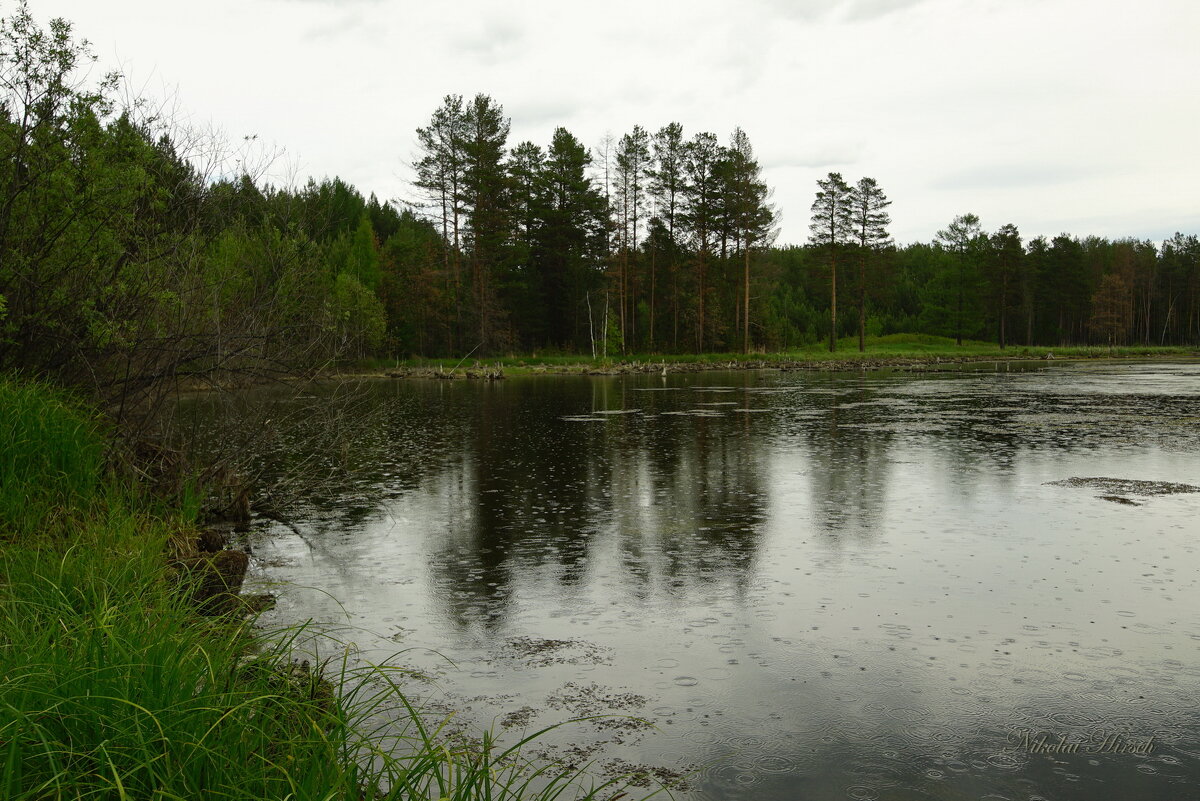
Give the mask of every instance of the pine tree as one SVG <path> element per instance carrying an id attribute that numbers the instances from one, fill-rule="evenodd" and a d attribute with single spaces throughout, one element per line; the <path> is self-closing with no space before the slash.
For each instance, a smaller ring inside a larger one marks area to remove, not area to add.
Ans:
<path id="1" fill-rule="evenodd" d="M 982 230 L 979 219 L 976 215 L 969 213 L 955 218 L 947 228 L 937 232 L 937 238 L 956 258 L 956 309 L 954 317 L 954 330 L 957 345 L 962 346 L 962 332 L 965 321 L 963 316 L 964 304 L 969 288 L 977 277 L 979 256 L 987 241 L 986 236 Z"/>
<path id="2" fill-rule="evenodd" d="M 656 306 L 656 276 L 653 267 L 656 255 L 665 251 L 667 255 L 666 268 L 671 281 L 671 301 L 673 324 L 673 346 L 678 349 L 678 322 L 681 303 L 678 276 L 679 266 L 675 255 L 679 249 L 677 232 L 686 187 L 685 168 L 686 150 L 681 123 L 673 122 L 660 129 L 653 137 L 653 163 L 649 173 L 649 191 L 655 202 L 658 218 L 663 221 L 669 248 L 661 248 L 663 236 L 655 237 L 651 249 L 650 347 L 654 346 Z"/>
<path id="3" fill-rule="evenodd" d="M 873 178 L 863 177 L 850 191 L 850 218 L 859 257 L 859 270 L 857 291 L 859 326 L 859 351 L 865 352 L 866 312 L 866 301 L 869 265 L 878 259 L 880 252 L 892 244 L 887 228 L 891 221 L 886 209 L 891 203 Z"/>
<path id="4" fill-rule="evenodd" d="M 714 133 L 697 133 L 686 145 L 684 167 L 686 179 L 682 220 L 691 232 L 696 252 L 696 344 L 698 352 L 704 352 L 706 297 L 709 291 L 706 281 L 706 274 L 712 243 L 712 239 L 718 220 L 720 195 L 719 166 L 725 154 Z"/>
<path id="5" fill-rule="evenodd" d="M 744 353 L 750 353 L 750 278 L 751 254 L 754 248 L 769 245 L 775 214 L 768 202 L 769 191 L 761 176 L 761 168 L 754 156 L 748 136 L 739 126 L 732 135 L 727 159 L 730 184 L 730 202 L 729 215 L 741 247 L 743 262 L 741 301 L 741 315 Z"/>
<path id="6" fill-rule="evenodd" d="M 830 352 L 836 352 L 837 332 L 837 267 L 842 251 L 852 242 L 851 191 L 839 172 L 830 172 L 826 179 L 817 181 L 819 188 L 811 208 L 812 216 L 810 224 L 810 243 L 824 250 L 830 270 L 830 323 L 829 346 Z"/>
<path id="7" fill-rule="evenodd" d="M 519 341 L 523 348 L 533 349 L 545 340 L 547 316 L 546 300 L 540 280 L 540 241 L 542 222 L 545 216 L 545 155 L 539 145 L 526 141 L 517 145 L 512 151 L 508 166 L 511 182 L 512 248 L 510 269 L 505 281 L 504 294 L 505 307 L 513 316 L 519 336 Z"/>
<path id="8" fill-rule="evenodd" d="M 645 202 L 647 174 L 651 161 L 649 135 L 641 126 L 635 125 L 632 132 L 621 137 L 618 144 L 615 160 L 620 214 L 619 237 L 619 248 L 620 268 L 618 294 L 620 301 L 619 322 L 623 342 L 629 343 L 635 338 L 635 334 L 629 312 L 636 302 L 636 285 L 633 262 L 637 252 L 643 207 Z"/>
<path id="9" fill-rule="evenodd" d="M 1177 232 L 1169 239 L 1163 242 L 1160 258 L 1160 270 L 1165 286 L 1167 306 L 1163 328 L 1163 343 L 1170 336 L 1171 341 L 1194 344 L 1200 341 L 1200 239 L 1195 235 L 1187 235 Z"/>
<path id="10" fill-rule="evenodd" d="M 583 345 L 584 312 L 590 292 L 598 287 L 602 279 L 607 237 L 607 210 L 604 197 L 587 176 L 591 160 L 588 150 L 565 128 L 560 127 L 555 130 L 543 169 L 544 201 L 539 247 L 543 294 L 547 305 L 547 327 L 550 340 L 560 346 Z"/>
<path id="11" fill-rule="evenodd" d="M 502 343 L 503 310 L 498 293 L 498 282 L 511 229 L 509 179 L 505 167 L 506 142 L 511 123 L 504 117 L 502 107 L 487 95 L 477 94 L 464 112 L 464 137 L 462 148 L 465 168 L 463 174 L 464 198 L 469 218 L 467 237 L 470 253 L 471 277 L 479 344 L 485 352 L 497 349 Z"/>
<path id="12" fill-rule="evenodd" d="M 453 328 L 457 333 L 462 327 L 465 300 L 462 296 L 461 251 L 462 225 L 465 212 L 465 177 L 466 163 L 463 149 L 466 136 L 466 120 L 462 95 L 445 95 L 442 106 L 434 112 L 429 126 L 417 129 L 417 138 L 423 153 L 414 164 L 417 186 L 425 191 L 427 202 L 440 223 L 441 234 L 446 244 L 443 253 L 449 295 L 457 325 Z"/>
<path id="13" fill-rule="evenodd" d="M 992 269 L 988 273 L 995 305 L 997 324 L 998 343 L 1001 350 L 1006 349 L 1007 339 L 1007 320 L 1011 303 L 1011 289 L 1016 278 L 1020 273 L 1024 253 L 1019 232 L 1016 226 L 1010 223 L 1003 226 L 991 237 L 990 247 L 991 265 Z"/>

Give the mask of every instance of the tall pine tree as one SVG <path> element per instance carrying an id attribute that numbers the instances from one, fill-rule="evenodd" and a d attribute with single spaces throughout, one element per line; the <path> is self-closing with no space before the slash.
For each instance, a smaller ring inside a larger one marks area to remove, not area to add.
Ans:
<path id="1" fill-rule="evenodd" d="M 810 224 L 810 243 L 822 249 L 825 253 L 830 272 L 830 318 L 829 351 L 835 353 L 837 341 L 837 266 L 844 250 L 852 241 L 851 190 L 839 173 L 830 172 L 824 180 L 818 180 L 818 190 L 811 208 L 812 216 Z"/>
<path id="2" fill-rule="evenodd" d="M 866 304 L 869 268 L 878 263 L 881 252 L 892 244 L 888 230 L 891 220 L 886 210 L 891 203 L 873 177 L 863 177 L 850 191 L 850 220 L 859 260 L 859 271 L 857 285 L 859 352 L 865 352 L 866 318 Z"/>

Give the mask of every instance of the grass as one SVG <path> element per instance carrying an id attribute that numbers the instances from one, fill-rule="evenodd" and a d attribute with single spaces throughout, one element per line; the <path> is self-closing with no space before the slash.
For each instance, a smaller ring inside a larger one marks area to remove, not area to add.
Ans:
<path id="1" fill-rule="evenodd" d="M 314 670 L 291 660 L 304 629 L 262 630 L 241 619 L 200 617 L 185 601 L 166 557 L 179 542 L 180 519 L 149 515 L 133 490 L 115 485 L 101 470 L 106 438 L 96 417 L 47 387 L 0 380 L 0 479 L 0 742 L 0 798 L 9 799 L 449 799 L 543 799 L 588 797 L 617 792 L 614 782 L 586 787 L 580 774 L 551 765 L 531 766 L 519 754 L 528 739 L 502 748 L 486 734 L 476 739 L 453 738 L 412 704 L 387 668 L 354 666 L 346 649 Z"/>
<path id="2" fill-rule="evenodd" d="M 4 455 L 0 463 L 0 528 L 26 532 L 60 509 L 82 507 L 89 504 L 97 491 L 105 449 L 100 420 L 65 394 L 42 386 L 0 376 L 0 441 Z"/>
<path id="3" fill-rule="evenodd" d="M 1200 353 L 1196 347 L 1164 346 L 1121 346 L 1113 348 L 1097 346 L 1040 346 L 1028 347 L 1012 345 L 1002 350 L 996 343 L 967 340 L 959 347 L 952 338 L 920 334 L 894 334 L 867 338 L 865 351 L 859 352 L 857 336 L 839 339 L 836 352 L 829 352 L 827 342 L 779 352 L 742 354 L 738 353 L 667 354 L 652 353 L 612 355 L 607 359 L 591 359 L 588 354 L 511 355 L 461 359 L 365 359 L 346 366 L 351 371 L 384 371 L 402 368 L 464 371 L 477 361 L 486 366 L 500 365 L 508 374 L 561 370 L 574 372 L 587 368 L 611 366 L 632 362 L 690 365 L 766 364 L 851 362 L 906 359 L 921 360 L 1041 359 L 1051 353 L 1055 358 L 1078 359 L 1116 358 L 1196 358 Z"/>

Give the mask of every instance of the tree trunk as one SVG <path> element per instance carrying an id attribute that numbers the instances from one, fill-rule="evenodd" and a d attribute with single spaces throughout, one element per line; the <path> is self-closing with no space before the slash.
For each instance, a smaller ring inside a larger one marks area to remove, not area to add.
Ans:
<path id="1" fill-rule="evenodd" d="M 750 246 L 749 237 L 747 236 L 745 247 L 743 278 L 744 297 L 743 330 L 744 337 L 743 350 L 745 354 L 750 354 L 749 324 L 750 302 Z"/>
<path id="2" fill-rule="evenodd" d="M 1005 338 L 1006 332 L 1005 326 L 1006 318 L 1007 278 L 1007 272 L 1002 278 L 1002 285 L 999 314 L 999 346 L 1002 351 L 1006 346 L 1006 342 Z"/>
<path id="3" fill-rule="evenodd" d="M 705 251 L 702 247 L 698 255 L 698 316 L 697 349 L 697 353 L 703 353 L 704 329 L 704 315 L 705 305 L 704 301 L 705 289 L 704 279 L 705 275 Z"/>
<path id="4" fill-rule="evenodd" d="M 955 323 L 956 343 L 957 347 L 962 345 L 962 336 L 961 331 L 962 319 L 963 297 L 964 268 L 961 259 L 959 265 L 957 288 L 956 318 Z"/>
<path id="5" fill-rule="evenodd" d="M 657 248 L 651 248 L 650 275 L 650 293 L 649 316 L 648 350 L 653 352 L 654 348 L 655 324 L 655 306 L 656 284 L 656 258 Z"/>
<path id="6" fill-rule="evenodd" d="M 836 352 L 837 326 L 837 296 L 836 245 L 831 245 L 831 255 L 830 259 L 831 273 L 831 322 L 829 344 L 829 349 L 831 353 Z"/>
<path id="7" fill-rule="evenodd" d="M 865 352 L 865 305 L 866 283 L 866 274 L 867 252 L 864 248 L 860 265 L 859 278 L 859 300 L 858 304 L 859 318 L 859 352 Z"/>

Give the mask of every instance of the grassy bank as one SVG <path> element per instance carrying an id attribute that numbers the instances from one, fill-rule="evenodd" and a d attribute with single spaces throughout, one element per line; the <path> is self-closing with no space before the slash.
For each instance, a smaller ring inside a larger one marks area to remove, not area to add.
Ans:
<path id="1" fill-rule="evenodd" d="M 345 658 L 325 664 L 323 672 L 292 663 L 290 653 L 299 631 L 264 632 L 237 616 L 205 617 L 190 603 L 178 566 L 192 520 L 159 508 L 103 471 L 107 437 L 97 416 L 49 388 L 0 378 L 0 669 L 0 799 L 198 799 L 553 798 L 579 778 L 524 766 L 515 747 L 502 751 L 487 739 L 446 741 L 411 706 L 387 670 L 351 668 Z M 391 720 L 384 730 L 367 721 Z"/>
<path id="2" fill-rule="evenodd" d="M 635 364 L 675 366 L 684 369 L 704 369 L 782 367 L 801 369 L 836 369 L 844 366 L 967 361 L 1040 359 L 1200 359 L 1200 349 L 1188 347 L 1133 346 L 1107 347 L 1092 346 L 1036 347 L 1012 346 L 1002 349 L 995 343 L 967 340 L 959 347 L 953 339 L 928 335 L 898 334 L 867 338 L 865 351 L 859 351 L 857 338 L 840 339 L 836 352 L 830 352 L 826 344 L 816 344 L 803 348 L 771 353 L 631 354 L 592 359 L 589 355 L 527 354 L 461 359 L 367 359 L 345 366 L 345 372 L 382 373 L 400 371 L 456 371 L 460 374 L 472 369 L 500 367 L 507 375 L 553 372 L 577 373 Z"/>

